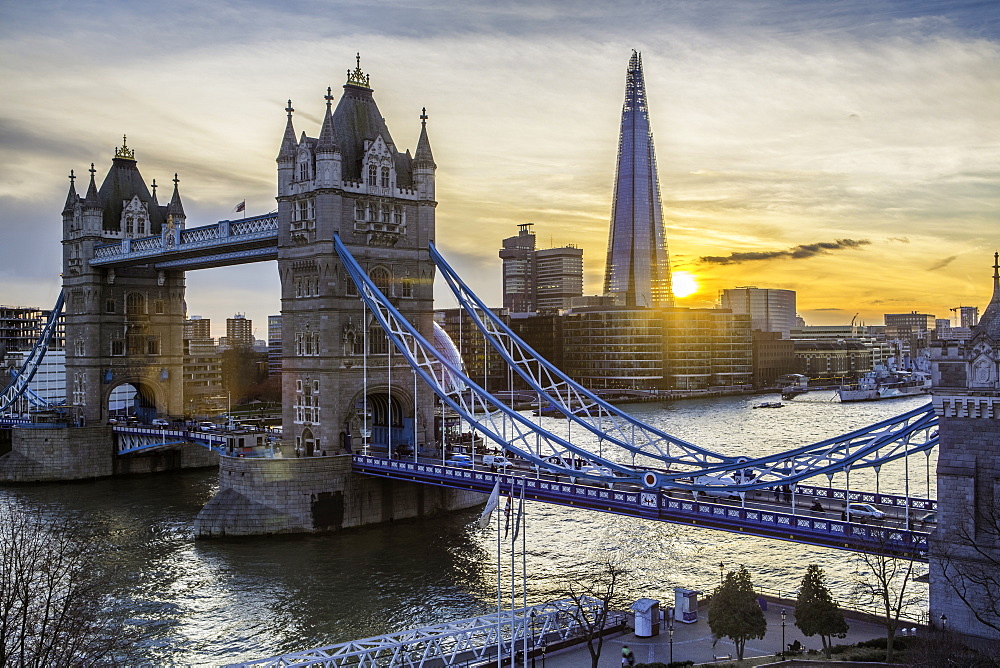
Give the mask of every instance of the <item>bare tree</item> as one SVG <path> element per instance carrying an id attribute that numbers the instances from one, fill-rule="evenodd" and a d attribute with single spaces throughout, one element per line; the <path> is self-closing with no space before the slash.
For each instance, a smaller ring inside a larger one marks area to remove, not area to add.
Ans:
<path id="1" fill-rule="evenodd" d="M 889 556 L 892 551 L 888 541 L 892 530 L 869 527 L 868 538 L 862 546 L 865 551 L 858 553 L 853 592 L 857 601 L 875 606 L 882 618 L 882 623 L 886 629 L 886 662 L 893 663 L 894 642 L 902 614 L 920 602 L 920 597 L 913 594 L 908 588 L 912 580 L 916 552 L 907 558 Z"/>
<path id="2" fill-rule="evenodd" d="M 127 660 L 135 634 L 127 629 L 111 604 L 107 587 L 108 563 L 101 558 L 100 542 L 69 521 L 54 522 L 37 513 L 30 514 L 12 506 L 7 499 L 0 503 L 0 666 L 56 666 L 114 664 Z"/>
<path id="3" fill-rule="evenodd" d="M 624 604 L 621 588 L 631 571 L 626 565 L 624 558 L 616 556 L 605 556 L 597 563 L 589 564 L 573 571 L 567 578 L 560 594 L 562 598 L 570 598 L 574 604 L 567 610 L 567 614 L 575 621 L 581 630 L 591 656 L 592 668 L 597 668 L 603 646 L 604 637 L 603 632 L 608 620 L 610 611 Z M 596 599 L 601 605 L 594 605 L 592 599 Z"/>
<path id="4" fill-rule="evenodd" d="M 994 503 L 979 511 L 978 515 L 973 519 L 971 507 L 966 509 L 966 515 L 958 522 L 950 524 L 942 535 L 937 536 L 931 558 L 939 563 L 942 575 L 948 586 L 967 607 L 976 619 L 988 627 L 1000 632 L 1000 498 L 995 498 Z"/>

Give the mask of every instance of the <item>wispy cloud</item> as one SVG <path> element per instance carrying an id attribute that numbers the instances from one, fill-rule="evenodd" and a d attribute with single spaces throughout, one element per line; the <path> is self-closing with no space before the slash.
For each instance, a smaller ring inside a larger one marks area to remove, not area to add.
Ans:
<path id="1" fill-rule="evenodd" d="M 939 261 L 928 267 L 927 271 L 934 271 L 939 270 L 947 266 L 954 261 L 957 257 L 956 255 L 952 255 Z"/>
<path id="2" fill-rule="evenodd" d="M 837 250 L 854 249 L 871 244 L 871 240 L 840 239 L 832 242 L 820 242 L 809 244 L 801 244 L 791 248 L 781 250 L 767 251 L 734 252 L 727 256 L 702 256 L 699 261 L 704 264 L 717 264 L 721 265 L 738 264 L 746 262 L 779 259 L 803 259 Z"/>

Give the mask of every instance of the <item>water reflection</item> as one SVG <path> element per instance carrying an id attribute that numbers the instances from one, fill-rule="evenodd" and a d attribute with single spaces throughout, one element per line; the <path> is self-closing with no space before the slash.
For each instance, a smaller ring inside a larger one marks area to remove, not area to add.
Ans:
<path id="1" fill-rule="evenodd" d="M 488 612 L 496 608 L 496 532 L 476 528 L 477 510 L 455 513 L 430 521 L 405 522 L 320 536 L 194 541 L 192 519 L 216 489 L 214 470 L 136 478 L 0 489 L 0 495 L 31 512 L 72 515 L 113 538 L 124 582 L 120 600 L 145 633 L 140 656 L 151 664 L 215 664 L 310 648 Z M 796 586 L 809 562 L 823 565 L 837 594 L 846 596 L 854 564 L 850 553 L 528 502 L 526 537 L 530 603 L 557 595 L 568 570 L 606 551 L 626 554 L 637 570 L 627 585 L 628 594 L 671 600 L 673 586 L 712 587 L 718 582 L 720 561 L 727 570 L 745 564 L 757 584 L 786 591 Z M 689 441 L 727 453 L 768 454 L 844 432 L 921 405 L 925 398 L 842 406 L 819 394 L 799 398 L 780 410 L 752 411 L 752 404 L 771 397 L 735 398 L 631 406 L 633 414 Z M 903 461 L 882 467 L 879 480 L 882 491 L 903 491 L 907 472 Z M 932 471 L 937 462 L 919 455 L 910 460 L 911 492 L 925 492 L 925 465 Z M 502 547 L 503 591 L 509 596 L 510 546 Z M 874 488 L 874 473 L 854 472 L 851 487 Z"/>

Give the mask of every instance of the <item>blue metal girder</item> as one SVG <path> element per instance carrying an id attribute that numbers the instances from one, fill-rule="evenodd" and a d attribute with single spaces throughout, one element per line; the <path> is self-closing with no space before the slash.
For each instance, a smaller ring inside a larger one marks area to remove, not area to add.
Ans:
<path id="1" fill-rule="evenodd" d="M 27 389 L 47 351 L 51 338 L 55 331 L 58 320 L 62 312 L 64 304 L 64 294 L 61 290 L 44 329 L 27 357 L 10 382 L 0 395 L 0 412 L 5 411 L 21 397 Z"/>
<path id="2" fill-rule="evenodd" d="M 517 496 L 523 483 L 526 498 L 547 503 L 659 521 L 707 528 L 857 552 L 875 552 L 922 561 L 927 561 L 927 532 L 860 524 L 822 517 L 816 517 L 677 498 L 662 490 L 625 491 L 559 481 L 508 475 L 428 463 L 397 460 L 358 454 L 353 456 L 353 471 L 364 474 L 439 486 L 489 493 L 499 479 L 502 493 L 512 489 Z"/>
<path id="3" fill-rule="evenodd" d="M 568 420 L 580 425 L 598 436 L 635 454 L 642 454 L 667 463 L 687 467 L 680 471 L 665 471 L 659 483 L 686 489 L 719 489 L 720 485 L 702 486 L 678 482 L 682 478 L 714 475 L 718 477 L 746 469 L 754 469 L 756 483 L 721 487 L 741 491 L 790 483 L 850 467 L 858 468 L 875 466 L 933 447 L 937 442 L 935 436 L 901 450 L 900 444 L 910 445 L 910 437 L 921 431 L 926 432 L 937 424 L 930 405 L 837 437 L 768 457 L 755 459 L 722 455 L 678 439 L 636 419 L 592 393 L 542 357 L 525 342 L 473 293 L 431 243 L 429 249 L 432 258 L 465 312 L 495 350 L 525 382 Z M 685 454 L 680 457 L 670 457 L 670 444 L 679 447 Z M 709 459 L 717 459 L 713 466 Z"/>

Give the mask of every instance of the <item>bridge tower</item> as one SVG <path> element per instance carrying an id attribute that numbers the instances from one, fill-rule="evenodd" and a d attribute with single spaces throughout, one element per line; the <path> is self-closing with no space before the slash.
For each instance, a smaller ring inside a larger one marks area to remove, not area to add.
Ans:
<path id="1" fill-rule="evenodd" d="M 933 403 L 940 422 L 940 439 L 937 478 L 938 515 L 937 528 L 930 541 L 930 601 L 931 621 L 940 625 L 945 616 L 947 628 L 976 636 L 1000 638 L 1000 263 L 995 253 L 992 299 L 968 342 L 940 341 L 932 351 L 934 379 Z"/>
<path id="2" fill-rule="evenodd" d="M 327 89 L 325 114 L 318 138 L 294 134 L 290 100 L 286 128 L 277 159 L 279 239 L 278 266 L 281 284 L 283 357 L 282 374 L 284 440 L 304 456 L 338 453 L 361 447 L 363 431 L 370 432 L 370 444 L 405 453 L 433 439 L 433 403 L 431 391 L 414 383 L 413 371 L 391 347 L 377 322 L 364 310 L 352 282 L 335 253 L 333 240 L 336 233 L 398 309 L 430 339 L 433 326 L 433 264 L 426 249 L 435 232 L 435 166 L 426 130 L 426 113 L 422 113 L 420 134 L 414 155 L 400 151 L 386 126 L 358 57 L 357 67 L 349 73 L 335 110 L 331 88 Z"/>
<path id="3" fill-rule="evenodd" d="M 95 180 L 96 170 L 92 163 L 86 196 L 77 195 L 74 176 L 71 171 L 70 186 L 63 212 L 63 288 L 65 296 L 66 368 L 67 400 L 89 424 L 107 421 L 109 397 L 113 389 L 128 382 L 137 389 L 138 412 L 148 420 L 156 415 L 179 417 L 183 415 L 182 378 L 183 353 L 182 346 L 185 279 L 183 271 L 157 270 L 145 265 L 114 269 L 90 266 L 96 247 L 108 243 L 142 244 L 144 239 L 175 238 L 176 231 L 184 228 L 185 216 L 175 173 L 172 197 L 167 205 L 158 204 L 154 178 L 151 193 L 139 172 L 134 153 L 123 138 L 122 146 L 116 149 L 113 162 L 99 189 Z"/>

